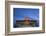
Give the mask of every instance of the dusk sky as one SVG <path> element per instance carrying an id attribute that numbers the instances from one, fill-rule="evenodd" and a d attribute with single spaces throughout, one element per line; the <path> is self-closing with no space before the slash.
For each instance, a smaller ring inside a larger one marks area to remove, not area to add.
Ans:
<path id="1" fill-rule="evenodd" d="M 27 16 L 31 19 L 30 20 L 34 19 L 32 20 L 39 20 L 39 9 L 32 8 L 34 9 L 30 8 L 14 8 L 13 10 L 14 14 L 13 18 L 14 16 L 14 21 L 15 19 L 18 20 L 22 20 L 25 19 L 23 18 Z"/>

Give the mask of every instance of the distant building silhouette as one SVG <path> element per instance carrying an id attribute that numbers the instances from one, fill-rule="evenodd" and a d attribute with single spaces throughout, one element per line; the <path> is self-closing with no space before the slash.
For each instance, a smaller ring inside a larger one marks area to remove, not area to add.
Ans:
<path id="1" fill-rule="evenodd" d="M 27 17 L 24 17 L 24 24 L 29 24 L 30 23 L 30 19 L 27 15 Z"/>
<path id="2" fill-rule="evenodd" d="M 35 20 L 31 20 L 31 18 L 27 16 L 26 17 L 25 15 L 24 20 L 16 20 L 16 22 L 14 26 L 15 27 L 35 27 L 35 24 L 37 24 L 37 21 Z"/>

